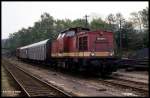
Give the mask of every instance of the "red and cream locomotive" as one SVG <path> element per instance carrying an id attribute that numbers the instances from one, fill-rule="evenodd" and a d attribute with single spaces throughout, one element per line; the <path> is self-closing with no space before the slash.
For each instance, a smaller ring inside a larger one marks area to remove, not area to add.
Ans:
<path id="1" fill-rule="evenodd" d="M 51 42 L 49 39 L 36 43 L 29 45 L 23 47 L 17 48 L 17 54 L 18 58 L 29 60 L 34 60 L 38 61 L 47 62 L 54 66 L 61 67 L 72 70 L 73 69 L 77 69 L 89 71 L 97 73 L 97 72 L 103 74 L 101 75 L 111 74 L 112 72 L 117 70 L 117 65 L 115 64 L 114 47 L 114 41 L 113 34 L 112 32 L 97 30 L 99 31 L 90 31 L 90 30 L 86 28 L 77 27 L 75 28 L 71 28 L 64 31 L 59 34 L 57 39 Z"/>

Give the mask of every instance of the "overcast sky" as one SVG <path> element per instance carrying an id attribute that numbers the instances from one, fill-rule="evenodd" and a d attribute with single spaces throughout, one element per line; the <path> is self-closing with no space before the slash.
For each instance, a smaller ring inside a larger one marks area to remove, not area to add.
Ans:
<path id="1" fill-rule="evenodd" d="M 8 38 L 9 34 L 9 33 L 13 33 L 16 32 L 22 28 L 26 28 L 30 26 L 33 26 L 34 22 L 40 20 L 40 15 L 44 13 L 45 12 L 49 13 L 50 15 L 54 17 L 54 19 L 65 19 L 65 18 L 73 20 L 79 18 L 84 18 L 85 14 L 89 15 L 89 20 L 97 16 L 102 17 L 104 20 L 106 16 L 111 13 L 115 14 L 119 12 L 121 12 L 126 19 L 128 19 L 131 12 L 136 12 L 145 8 L 148 7 L 148 2 L 2 2 L 2 39 Z"/>

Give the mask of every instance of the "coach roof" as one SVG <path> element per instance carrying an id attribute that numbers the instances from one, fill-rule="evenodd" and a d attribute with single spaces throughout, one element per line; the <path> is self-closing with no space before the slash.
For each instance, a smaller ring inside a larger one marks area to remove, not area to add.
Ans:
<path id="1" fill-rule="evenodd" d="M 31 47 L 35 47 L 41 45 L 43 45 L 47 43 L 49 39 L 44 40 L 33 44 L 32 44 L 21 47 L 19 48 L 21 49 L 30 48 Z"/>

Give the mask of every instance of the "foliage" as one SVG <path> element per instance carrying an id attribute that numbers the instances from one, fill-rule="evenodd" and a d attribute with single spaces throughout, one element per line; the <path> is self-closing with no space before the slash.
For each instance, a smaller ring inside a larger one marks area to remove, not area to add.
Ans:
<path id="1" fill-rule="evenodd" d="M 88 25 L 91 30 L 108 30 L 113 32 L 115 36 L 116 46 L 118 50 L 120 47 L 121 46 L 123 51 L 124 50 L 134 50 L 145 47 L 148 47 L 149 38 L 148 37 L 149 33 L 148 24 L 149 17 L 148 19 L 148 8 L 147 8 L 140 11 L 131 13 L 131 17 L 128 21 L 124 19 L 123 15 L 120 13 L 118 13 L 115 15 L 111 13 L 106 18 L 106 20 L 103 20 L 99 17 L 95 19 L 92 20 Z M 54 19 L 54 17 L 47 13 L 45 13 L 41 15 L 41 19 L 39 21 L 35 22 L 33 27 L 23 28 L 17 32 L 10 34 L 8 39 L 10 51 L 12 51 L 16 50 L 17 47 L 19 47 L 34 43 L 42 40 L 49 39 L 52 41 L 56 38 L 59 33 L 60 32 L 68 28 L 73 27 L 85 27 L 85 19 L 78 19 L 71 21 L 73 20 L 67 19 L 61 19 L 63 20 L 58 19 Z M 138 27 L 139 29 L 136 28 Z M 120 44 L 121 41 L 121 45 Z"/>

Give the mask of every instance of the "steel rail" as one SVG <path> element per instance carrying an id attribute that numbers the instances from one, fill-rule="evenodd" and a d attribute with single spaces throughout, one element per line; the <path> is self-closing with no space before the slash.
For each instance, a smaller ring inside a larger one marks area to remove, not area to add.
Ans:
<path id="1" fill-rule="evenodd" d="M 35 80 L 39 82 L 45 84 L 43 85 L 47 85 L 47 86 L 56 90 L 63 94 L 64 96 L 71 97 L 73 96 L 73 94 L 66 92 L 53 85 L 46 82 L 35 76 L 28 72 L 27 72 L 24 70 L 16 66 L 11 64 L 12 65 L 8 65 L 7 64 L 7 68 L 6 65 L 4 66 L 7 70 L 12 76 L 21 87 L 23 90 L 27 95 L 27 96 L 32 97 L 30 93 L 29 94 L 28 90 L 25 89 L 24 85 L 22 85 L 22 82 L 21 84 L 12 72 L 13 71 L 9 68 L 8 67 L 8 66 L 12 66 L 15 67 L 14 69 L 13 67 L 14 72 L 16 67 L 17 69 L 21 71 L 25 74 L 29 76 Z M 37 95 L 40 96 L 40 94 Z M 18 74 L 19 74 L 19 73 L 18 72 Z"/>
<path id="2" fill-rule="evenodd" d="M 115 86 L 119 86 L 133 89 L 134 90 L 144 93 L 148 93 L 149 90 L 148 89 L 144 89 L 144 88 L 140 86 L 139 88 L 139 86 L 135 84 L 136 85 L 131 85 L 126 81 L 128 80 L 123 81 L 115 80 L 107 80 L 99 79 L 99 81 L 110 84 Z M 130 82 L 131 84 L 131 81 Z M 123 84 L 123 82 L 124 82 L 124 83 Z M 138 86 L 138 87 L 137 88 L 137 86 Z"/>

